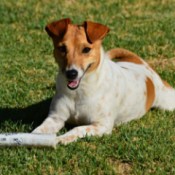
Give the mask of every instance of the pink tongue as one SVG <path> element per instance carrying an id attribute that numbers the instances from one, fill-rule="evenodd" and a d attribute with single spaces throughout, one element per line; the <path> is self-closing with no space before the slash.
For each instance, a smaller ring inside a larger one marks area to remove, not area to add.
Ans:
<path id="1" fill-rule="evenodd" d="M 74 88 L 78 86 L 79 82 L 78 80 L 72 80 L 74 81 L 69 81 L 68 84 L 69 87 Z"/>

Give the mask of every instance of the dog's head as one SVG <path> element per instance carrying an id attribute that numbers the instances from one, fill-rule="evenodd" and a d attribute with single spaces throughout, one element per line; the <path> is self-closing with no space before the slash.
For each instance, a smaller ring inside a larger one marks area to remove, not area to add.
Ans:
<path id="1" fill-rule="evenodd" d="M 59 66 L 66 78 L 68 83 L 67 84 L 68 88 L 72 89 L 76 89 L 79 85 L 81 80 L 85 73 L 91 72 L 97 68 L 100 62 L 100 52 L 102 39 L 104 38 L 109 31 L 109 28 L 101 24 L 88 21 L 86 21 L 81 25 L 76 25 L 72 24 L 70 18 L 60 20 L 51 23 L 46 26 L 46 30 L 49 36 L 52 38 L 54 46 L 54 56 Z"/>

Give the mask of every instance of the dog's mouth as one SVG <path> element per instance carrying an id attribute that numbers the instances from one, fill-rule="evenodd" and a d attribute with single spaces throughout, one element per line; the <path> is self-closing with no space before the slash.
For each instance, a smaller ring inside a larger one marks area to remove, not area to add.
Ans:
<path id="1" fill-rule="evenodd" d="M 73 90 L 77 89 L 80 83 L 81 79 L 77 80 L 68 80 L 68 82 L 67 87 L 72 90 Z"/>
<path id="2" fill-rule="evenodd" d="M 86 69 L 83 74 L 80 78 L 77 78 L 73 80 L 68 80 L 67 87 L 72 90 L 74 90 L 78 88 L 82 78 L 83 78 L 88 69 L 91 67 L 92 63 L 90 64 L 89 65 Z"/>

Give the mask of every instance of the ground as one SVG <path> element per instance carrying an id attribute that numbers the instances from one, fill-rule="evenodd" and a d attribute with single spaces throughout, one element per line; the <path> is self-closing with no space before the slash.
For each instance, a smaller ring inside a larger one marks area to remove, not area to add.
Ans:
<path id="1" fill-rule="evenodd" d="M 104 46 L 105 50 L 111 49 L 117 47 L 128 49 L 136 53 L 151 64 L 154 69 L 175 88 L 175 15 L 174 11 L 175 7 L 175 0 L 142 0 L 130 0 L 120 1 L 110 0 L 106 1 L 102 0 L 97 1 L 75 0 L 64 1 L 34 0 L 24 1 L 0 0 L 0 27 L 1 31 L 0 38 L 0 113 L 0 132 L 29 132 L 43 120 L 47 115 L 50 102 L 55 90 L 55 79 L 57 68 L 52 55 L 52 45 L 51 41 L 44 30 L 45 25 L 49 22 L 66 17 L 70 17 L 73 22 L 81 24 L 86 20 L 96 21 L 105 24 L 110 27 L 110 32 L 104 41 Z M 82 139 L 77 142 L 66 146 L 60 145 L 54 150 L 46 148 L 41 149 L 31 148 L 0 148 L 0 174 L 5 175 L 9 174 L 13 175 L 18 174 L 52 174 L 120 174 L 124 175 L 129 174 L 175 174 L 175 112 L 167 112 L 157 109 L 153 109 L 146 114 L 143 118 L 118 127 L 113 130 L 112 135 L 104 136 L 102 138 L 94 137 Z M 62 129 L 61 133 L 64 133 L 69 127 Z"/>

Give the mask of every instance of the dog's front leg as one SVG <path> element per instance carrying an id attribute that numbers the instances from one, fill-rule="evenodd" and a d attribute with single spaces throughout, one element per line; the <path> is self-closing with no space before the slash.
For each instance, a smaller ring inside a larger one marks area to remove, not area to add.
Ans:
<path id="1" fill-rule="evenodd" d="M 46 118 L 42 124 L 32 131 L 32 133 L 46 133 L 50 134 L 57 133 L 60 129 L 64 127 L 64 121 L 58 118 L 57 120 L 55 117 L 49 116 L 50 117 Z"/>
<path id="2" fill-rule="evenodd" d="M 65 134 L 58 137 L 58 143 L 65 144 L 65 145 L 71 142 L 73 142 L 77 140 L 78 138 L 82 138 L 86 136 L 102 136 L 104 134 L 110 134 L 112 130 L 112 127 L 109 128 L 104 125 L 105 126 L 98 124 L 93 124 L 95 125 L 90 125 L 77 127 L 71 130 Z"/>
<path id="3" fill-rule="evenodd" d="M 63 98 L 59 98 L 56 94 L 53 99 L 50 107 L 49 116 L 44 120 L 42 124 L 35 129 L 34 129 L 32 133 L 55 133 L 59 132 L 59 130 L 63 128 L 65 124 L 65 122 L 68 118 L 70 115 L 69 109 L 71 108 L 70 105 L 69 99 L 65 97 Z"/>

